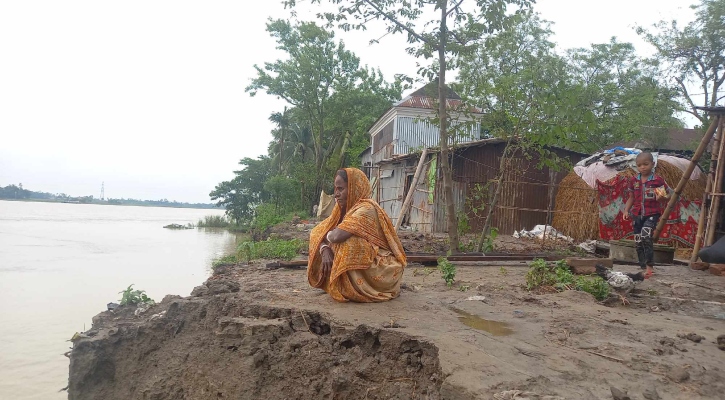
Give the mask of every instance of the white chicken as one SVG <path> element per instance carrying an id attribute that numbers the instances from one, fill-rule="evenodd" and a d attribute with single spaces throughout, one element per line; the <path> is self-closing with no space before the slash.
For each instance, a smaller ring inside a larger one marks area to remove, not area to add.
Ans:
<path id="1" fill-rule="evenodd" d="M 633 273 L 627 273 L 611 270 L 598 263 L 595 267 L 597 275 L 603 278 L 616 293 L 619 297 L 624 305 L 630 304 L 626 297 L 626 296 L 635 286 L 636 282 L 642 281 L 644 280 L 644 276 L 643 272 Z"/>

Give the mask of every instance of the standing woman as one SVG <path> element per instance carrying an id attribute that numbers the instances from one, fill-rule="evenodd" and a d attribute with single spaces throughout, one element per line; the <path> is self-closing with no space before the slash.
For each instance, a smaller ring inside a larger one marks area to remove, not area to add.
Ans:
<path id="1" fill-rule="evenodd" d="M 354 168 L 346 168 L 337 171 L 334 183 L 334 195 L 336 202 L 331 215 L 311 230 L 310 241 L 308 270 L 308 280 L 311 286 L 325 290 L 336 301 L 370 302 L 381 302 L 396 298 L 400 292 L 400 283 L 406 263 L 406 256 L 400 241 L 388 216 L 375 201 L 370 198 L 370 186 L 368 178 L 361 170 Z"/>

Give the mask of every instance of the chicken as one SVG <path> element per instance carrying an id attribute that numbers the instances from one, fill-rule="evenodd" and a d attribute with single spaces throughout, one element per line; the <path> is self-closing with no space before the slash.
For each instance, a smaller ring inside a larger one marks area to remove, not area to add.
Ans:
<path id="1" fill-rule="evenodd" d="M 636 283 L 644 280 L 644 276 L 643 272 L 633 273 L 627 273 L 611 270 L 598 263 L 595 267 L 597 275 L 603 278 L 616 293 L 619 297 L 624 305 L 629 304 L 629 303 L 625 296 L 633 289 Z"/>

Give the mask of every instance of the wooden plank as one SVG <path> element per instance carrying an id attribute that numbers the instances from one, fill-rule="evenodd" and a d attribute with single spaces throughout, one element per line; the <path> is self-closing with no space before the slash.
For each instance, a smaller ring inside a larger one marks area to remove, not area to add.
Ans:
<path id="1" fill-rule="evenodd" d="M 566 258 L 566 262 L 569 267 L 574 274 L 587 275 L 595 274 L 596 270 L 595 266 L 600 264 L 610 269 L 613 267 L 613 259 L 603 258 L 598 259 L 596 258 L 584 258 L 570 257 Z"/>
<path id="2" fill-rule="evenodd" d="M 403 203 L 402 207 L 395 224 L 394 228 L 397 232 L 401 225 L 404 218 L 410 209 L 412 202 L 414 192 L 421 174 L 422 168 L 425 162 L 428 151 L 428 149 L 424 148 L 420 157 L 417 167 L 415 171 L 409 191 L 406 196 Z"/>
<path id="3" fill-rule="evenodd" d="M 543 259 L 547 261 L 556 261 L 562 258 L 559 256 L 548 254 L 514 254 L 484 255 L 468 254 L 462 255 L 452 255 L 447 257 L 448 260 L 454 262 L 486 262 L 509 261 L 531 261 L 537 258 Z M 307 266 L 308 261 L 306 259 L 302 260 L 282 261 L 277 261 L 266 264 L 267 268 L 293 268 Z M 445 255 L 425 254 L 410 254 L 406 256 L 408 262 L 427 263 L 437 263 L 438 258 Z M 598 259 L 601 260 L 608 260 L 606 259 Z"/>

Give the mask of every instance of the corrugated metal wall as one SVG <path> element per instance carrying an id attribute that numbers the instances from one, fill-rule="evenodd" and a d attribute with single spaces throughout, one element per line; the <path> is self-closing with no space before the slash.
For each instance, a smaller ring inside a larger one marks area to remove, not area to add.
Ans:
<path id="1" fill-rule="evenodd" d="M 395 145 L 393 150 L 393 154 L 407 154 L 416 149 L 421 149 L 424 147 L 435 147 L 439 145 L 439 129 L 438 125 L 430 123 L 428 120 L 411 117 L 398 116 L 396 130 L 394 139 Z M 452 121 L 450 129 L 459 135 L 457 143 L 465 143 L 481 139 L 479 125 L 462 127 L 460 132 L 456 132 L 456 126 L 463 123 Z"/>
<path id="2" fill-rule="evenodd" d="M 392 121 L 389 123 L 373 136 L 372 143 L 372 153 L 374 154 L 380 151 L 385 146 L 393 142 L 394 136 L 394 121 Z"/>
<path id="3" fill-rule="evenodd" d="M 402 205 L 405 179 L 405 162 L 399 163 L 387 163 L 379 164 L 380 168 L 380 198 L 378 202 L 381 207 L 388 214 L 394 225 Z"/>
<path id="4" fill-rule="evenodd" d="M 406 177 L 412 178 L 418 163 L 418 158 L 412 157 L 395 163 L 379 163 L 380 177 L 380 196 L 378 202 L 391 219 L 394 225 L 396 223 L 406 194 L 405 191 Z M 405 226 L 409 226 L 414 230 L 420 232 L 432 232 L 433 204 L 429 204 L 428 197 L 429 192 L 427 176 L 430 165 L 431 156 L 428 156 L 419 181 L 414 190 L 411 206 Z"/>

